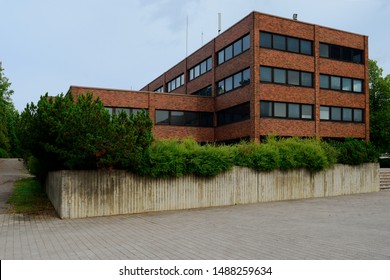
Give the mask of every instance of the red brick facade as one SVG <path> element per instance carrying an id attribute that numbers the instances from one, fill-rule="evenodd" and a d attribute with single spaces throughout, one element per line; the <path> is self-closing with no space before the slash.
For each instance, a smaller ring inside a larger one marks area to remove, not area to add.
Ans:
<path id="1" fill-rule="evenodd" d="M 201 142 L 211 141 L 226 141 L 245 137 L 257 141 L 263 136 L 270 134 L 285 136 L 304 136 L 338 138 L 351 137 L 369 140 L 368 53 L 368 37 L 289 19 L 253 12 L 191 55 L 138 91 L 109 90 L 93 88 L 73 87 L 69 88 L 75 95 L 87 92 L 92 92 L 101 99 L 107 107 L 147 108 L 154 123 L 156 110 L 165 110 L 199 112 L 214 112 L 214 127 L 155 125 L 154 132 L 157 138 L 180 138 L 190 136 Z M 312 73 L 313 80 L 312 87 L 292 86 L 287 84 L 265 83 L 260 81 L 260 66 L 296 70 Z M 261 117 L 260 101 L 264 101 L 312 105 L 312 116 L 310 120 L 269 117 Z M 269 48 L 260 47 L 260 32 L 264 32 L 312 41 L 312 56 Z M 363 54 L 362 63 L 355 63 L 320 57 L 320 43 L 361 50 Z M 320 74 L 363 81 L 362 93 L 320 89 Z M 320 119 L 320 106 L 328 106 L 355 109 L 363 112 L 363 118 L 360 122 L 350 121 L 333 121 Z M 222 125 L 218 124 L 217 112 L 242 104 L 250 101 L 250 116 L 238 122 Z M 218 82 L 250 67 L 250 83 L 218 96 Z M 218 52 L 248 34 L 250 34 L 250 48 L 222 64 L 218 65 Z M 192 80 L 189 79 L 189 70 L 211 56 L 212 66 L 211 70 Z M 167 83 L 182 74 L 185 78 L 185 84 L 166 94 Z M 208 86 L 212 86 L 212 96 L 204 97 L 190 95 Z M 163 86 L 165 93 L 152 92 Z"/>

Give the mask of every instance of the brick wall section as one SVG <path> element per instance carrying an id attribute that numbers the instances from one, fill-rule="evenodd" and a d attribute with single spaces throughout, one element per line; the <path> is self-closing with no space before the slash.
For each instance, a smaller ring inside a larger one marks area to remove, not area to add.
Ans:
<path id="1" fill-rule="evenodd" d="M 251 136 L 250 135 L 252 121 L 250 120 L 247 120 L 235 123 L 221 126 L 216 128 L 215 131 L 215 141 L 223 141 L 242 138 Z"/>
<path id="2" fill-rule="evenodd" d="M 276 134 L 280 136 L 298 136 L 296 137 L 313 136 L 315 133 L 315 121 L 297 120 L 276 119 L 266 118 L 261 118 L 260 121 L 260 135 L 265 136 L 271 134 Z"/>

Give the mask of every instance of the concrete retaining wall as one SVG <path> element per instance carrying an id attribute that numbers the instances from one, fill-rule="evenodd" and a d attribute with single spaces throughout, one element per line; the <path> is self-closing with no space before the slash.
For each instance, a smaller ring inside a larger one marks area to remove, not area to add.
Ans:
<path id="1" fill-rule="evenodd" d="M 61 218 L 76 218 L 123 214 L 140 213 L 153 211 L 172 210 L 264 202 L 319 197 L 353 194 L 379 191 L 379 164 L 365 164 L 358 166 L 336 165 L 332 169 L 312 174 L 304 169 L 287 171 L 257 172 L 248 168 L 236 167 L 231 171 L 224 173 L 212 178 L 201 178 L 193 176 L 187 176 L 178 178 L 156 179 L 141 177 L 122 170 L 108 171 L 63 171 L 51 172 L 48 177 L 46 185 L 46 191 L 57 212 Z"/>

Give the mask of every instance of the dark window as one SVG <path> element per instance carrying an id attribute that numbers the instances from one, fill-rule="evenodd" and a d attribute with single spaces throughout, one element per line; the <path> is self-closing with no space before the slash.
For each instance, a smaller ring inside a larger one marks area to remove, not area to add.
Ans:
<path id="1" fill-rule="evenodd" d="M 268 67 L 262 66 L 260 68 L 260 81 L 265 82 L 272 82 L 272 68 Z"/>
<path id="2" fill-rule="evenodd" d="M 218 95 L 228 92 L 232 90 L 246 85 L 250 83 L 250 69 L 248 68 L 224 79 L 225 80 L 222 80 L 217 83 L 218 89 Z"/>
<path id="3" fill-rule="evenodd" d="M 331 120 L 337 121 L 341 121 L 342 117 L 342 108 L 338 107 L 332 107 L 331 110 Z"/>
<path id="4" fill-rule="evenodd" d="M 299 71 L 289 70 L 288 71 L 288 84 L 293 85 L 300 85 L 300 73 Z"/>
<path id="5" fill-rule="evenodd" d="M 299 41 L 299 39 L 295 38 L 288 37 L 287 40 L 287 49 L 289 52 L 293 52 L 298 53 L 300 52 Z"/>
<path id="6" fill-rule="evenodd" d="M 191 95 L 204 96 L 212 96 L 212 89 L 211 85 L 210 85 L 206 87 L 191 94 Z"/>
<path id="7" fill-rule="evenodd" d="M 156 110 L 155 115 L 156 120 L 155 120 L 157 125 L 169 125 L 169 111 L 161 110 Z"/>
<path id="8" fill-rule="evenodd" d="M 352 121 L 357 122 L 363 122 L 363 110 L 361 109 L 354 109 L 354 120 Z"/>
<path id="9" fill-rule="evenodd" d="M 348 62 L 352 62 L 362 64 L 363 62 L 363 51 L 357 49 L 346 47 L 328 44 L 322 43 L 320 43 L 320 57 L 327 58 L 344 61 Z"/>
<path id="10" fill-rule="evenodd" d="M 313 106 L 311 105 L 302 105 L 301 110 L 302 111 L 301 114 L 301 118 L 304 119 L 313 119 Z"/>
<path id="11" fill-rule="evenodd" d="M 260 32 L 260 46 L 266 48 L 272 48 L 272 34 L 265 32 Z"/>
<path id="12" fill-rule="evenodd" d="M 320 75 L 320 88 L 327 89 L 331 88 L 330 87 L 329 80 L 329 76 L 327 75 Z"/>
<path id="13" fill-rule="evenodd" d="M 342 90 L 345 91 L 352 91 L 352 79 L 348 78 L 342 78 Z"/>
<path id="14" fill-rule="evenodd" d="M 282 69 L 274 68 L 273 74 L 274 82 L 275 83 L 285 84 L 286 82 L 286 70 Z"/>
<path id="15" fill-rule="evenodd" d="M 340 90 L 341 88 L 341 78 L 339 77 L 333 76 L 332 75 L 330 80 L 331 82 L 331 89 L 336 90 Z"/>
<path id="16" fill-rule="evenodd" d="M 224 59 L 225 55 L 225 51 L 223 50 L 219 52 L 218 53 L 218 64 L 221 64 L 225 62 L 225 57 Z"/>
<path id="17" fill-rule="evenodd" d="M 290 103 L 289 105 L 288 103 L 288 118 L 293 118 L 297 119 L 301 118 L 300 109 L 300 105 L 298 104 L 294 104 Z"/>
<path id="18" fill-rule="evenodd" d="M 260 116 L 263 117 L 272 117 L 273 115 L 273 110 L 272 102 L 265 101 L 261 101 L 260 104 Z"/>
<path id="19" fill-rule="evenodd" d="M 320 43 L 320 57 L 329 58 L 329 45 Z"/>
<path id="20" fill-rule="evenodd" d="M 301 72 L 301 86 L 310 87 L 314 86 L 313 85 L 313 82 L 312 73 L 306 72 Z"/>
<path id="21" fill-rule="evenodd" d="M 192 126 L 213 127 L 213 113 L 205 112 L 199 112 L 179 111 L 155 110 L 156 118 L 156 125 L 163 125 L 186 126 Z"/>
<path id="22" fill-rule="evenodd" d="M 170 92 L 184 85 L 184 74 L 183 74 L 179 76 L 167 83 L 168 92 Z"/>
<path id="23" fill-rule="evenodd" d="M 358 122 L 363 122 L 363 109 L 357 109 L 341 107 L 320 106 L 320 119 L 323 120 L 327 121 Z"/>
<path id="24" fill-rule="evenodd" d="M 282 102 L 260 101 L 260 116 L 263 117 L 287 118 L 293 119 L 297 119 L 312 120 L 313 118 L 313 106 L 308 104 L 286 103 Z"/>
<path id="25" fill-rule="evenodd" d="M 300 42 L 301 44 L 300 51 L 302 54 L 311 55 L 312 55 L 312 42 L 307 40 L 301 40 Z"/>
<path id="26" fill-rule="evenodd" d="M 312 41 L 297 38 L 270 33 L 261 31 L 260 34 L 260 47 L 273 49 L 303 54 L 308 55 L 312 55 Z"/>
<path id="27" fill-rule="evenodd" d="M 220 51 L 218 53 L 218 64 L 221 64 L 244 52 L 250 48 L 250 35 L 248 34 L 243 37 L 229 45 Z"/>
<path id="28" fill-rule="evenodd" d="M 251 118 L 250 117 L 250 103 L 249 102 L 217 112 L 218 124 L 218 126 L 246 120 Z"/>
<path id="29" fill-rule="evenodd" d="M 277 35 L 274 34 L 273 37 L 273 48 L 279 50 L 286 50 L 286 38 L 285 36 Z"/>
<path id="30" fill-rule="evenodd" d="M 243 48 L 243 52 L 249 49 L 250 47 L 250 36 L 249 34 L 245 36 L 242 40 Z"/>
<path id="31" fill-rule="evenodd" d="M 352 121 L 353 117 L 352 119 L 352 109 L 350 108 L 343 108 L 343 118 L 342 116 L 343 121 Z"/>

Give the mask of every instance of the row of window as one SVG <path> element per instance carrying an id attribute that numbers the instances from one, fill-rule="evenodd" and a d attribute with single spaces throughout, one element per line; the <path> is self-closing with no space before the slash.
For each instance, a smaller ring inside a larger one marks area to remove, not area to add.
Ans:
<path id="1" fill-rule="evenodd" d="M 327 75 L 320 74 L 320 88 L 325 89 L 339 90 L 358 93 L 362 93 L 363 91 L 363 81 L 360 79 L 358 79 L 343 77 Z"/>
<path id="2" fill-rule="evenodd" d="M 212 86 L 210 85 L 206 87 L 191 94 L 191 95 L 202 96 L 212 96 Z"/>
<path id="3" fill-rule="evenodd" d="M 174 79 L 167 83 L 167 88 L 168 92 L 171 92 L 180 87 L 184 85 L 185 80 L 184 78 L 184 74 L 182 74 L 180 75 Z"/>
<path id="4" fill-rule="evenodd" d="M 265 32 L 261 31 L 260 34 L 260 47 L 273 49 L 303 54 L 308 55 L 312 55 L 313 51 L 312 45 L 313 45 L 312 41 L 282 35 Z"/>
<path id="5" fill-rule="evenodd" d="M 362 64 L 363 62 L 363 51 L 361 50 L 356 49 L 347 47 L 339 46 L 330 44 L 320 43 L 320 57 L 327 58 L 349 62 L 357 63 Z"/>
<path id="6" fill-rule="evenodd" d="M 320 120 L 336 121 L 351 122 L 363 122 L 363 109 L 350 108 L 342 107 L 320 106 Z"/>
<path id="7" fill-rule="evenodd" d="M 214 114 L 210 112 L 197 112 L 185 111 L 163 110 L 155 110 L 155 116 L 156 120 L 155 121 L 157 125 L 162 125 L 185 126 L 192 126 L 209 127 L 213 127 L 213 119 Z"/>
<path id="8" fill-rule="evenodd" d="M 156 92 L 160 93 L 164 92 L 164 87 L 162 86 L 153 91 Z"/>
<path id="9" fill-rule="evenodd" d="M 175 111 L 176 110 L 156 110 L 155 114 L 156 120 L 156 125 L 188 126 L 207 127 L 213 127 L 213 113 L 209 112 Z M 313 105 L 309 104 L 289 103 L 286 102 L 260 101 L 260 116 L 266 118 L 281 118 L 303 120 L 313 120 Z M 360 123 L 363 122 L 363 109 L 343 107 L 324 106 L 320 106 L 320 121 L 327 121 L 354 122 Z M 217 112 L 217 116 L 218 126 L 234 123 L 250 119 L 250 101 L 236 106 L 225 109 Z M 134 109 L 138 110 L 142 109 Z"/>
<path id="10" fill-rule="evenodd" d="M 289 70 L 280 68 L 276 68 L 261 66 L 260 69 L 260 82 L 268 82 L 273 83 L 293 85 L 307 87 L 313 87 L 313 73 L 294 70 Z"/>
<path id="11" fill-rule="evenodd" d="M 130 108 L 112 107 L 105 107 L 105 109 L 110 113 L 108 114 L 112 115 L 121 114 L 119 113 L 124 112 L 128 114 L 128 115 L 132 114 L 136 114 L 142 111 L 142 110 L 146 110 L 147 112 L 147 109 L 135 108 Z"/>
<path id="12" fill-rule="evenodd" d="M 231 91 L 235 89 L 246 85 L 250 83 L 250 68 L 248 68 L 228 77 L 218 82 L 218 95 Z"/>
<path id="13" fill-rule="evenodd" d="M 217 112 L 217 117 L 218 125 L 224 125 L 250 119 L 250 102 L 245 102 L 247 103 L 240 104 L 240 105 L 225 109 Z"/>
<path id="14" fill-rule="evenodd" d="M 313 105 L 292 103 L 281 102 L 261 101 L 260 104 L 260 116 L 262 117 L 285 118 L 296 119 L 313 120 Z"/>
<path id="15" fill-rule="evenodd" d="M 206 73 L 212 69 L 212 58 L 210 57 L 193 67 L 189 70 L 189 80 L 192 80 Z"/>
<path id="16" fill-rule="evenodd" d="M 249 49 L 250 49 L 250 35 L 248 34 L 231 44 L 226 47 L 220 51 L 218 53 L 218 65 L 222 64 L 236 56 L 237 56 L 242 53 Z"/>

